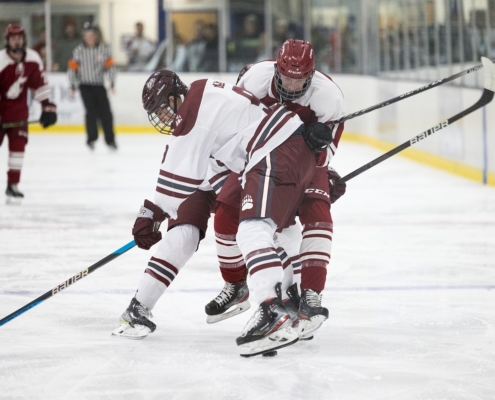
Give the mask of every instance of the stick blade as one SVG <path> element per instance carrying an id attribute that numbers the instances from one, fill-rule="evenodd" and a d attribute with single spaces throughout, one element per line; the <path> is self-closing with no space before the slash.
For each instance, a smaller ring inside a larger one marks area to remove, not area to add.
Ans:
<path id="1" fill-rule="evenodd" d="M 484 69 L 484 88 L 493 92 L 495 92 L 495 64 L 489 59 L 485 57 L 481 57 L 481 59 Z"/>

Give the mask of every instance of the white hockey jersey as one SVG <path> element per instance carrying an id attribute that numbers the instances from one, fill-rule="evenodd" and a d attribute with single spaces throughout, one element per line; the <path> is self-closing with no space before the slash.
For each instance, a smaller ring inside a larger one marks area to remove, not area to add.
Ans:
<path id="1" fill-rule="evenodd" d="M 301 97 L 293 101 L 288 101 L 283 104 L 287 109 L 298 114 L 302 121 L 307 125 L 315 122 L 330 123 L 344 117 L 344 100 L 343 95 L 340 89 L 330 77 L 316 70 L 311 83 L 307 92 Z M 251 92 L 265 104 L 269 106 L 273 104 L 277 103 L 277 97 L 274 76 L 275 61 L 262 61 L 251 66 L 238 82 L 237 85 Z M 333 140 L 327 152 L 327 163 L 329 163 L 336 152 L 343 131 L 344 125 L 343 123 L 335 127 L 333 133 Z"/>
<path id="2" fill-rule="evenodd" d="M 274 149 L 296 132 L 300 133 L 304 126 L 298 115 L 277 104 L 268 109 L 258 98 L 243 89 L 229 84 L 208 79 L 193 82 L 176 116 L 173 136 L 166 148 L 157 183 L 154 202 L 173 218 L 177 218 L 177 209 L 185 199 L 200 187 L 209 174 L 208 168 L 211 159 L 217 160 L 213 164 L 221 168 L 235 172 L 248 171 Z"/>

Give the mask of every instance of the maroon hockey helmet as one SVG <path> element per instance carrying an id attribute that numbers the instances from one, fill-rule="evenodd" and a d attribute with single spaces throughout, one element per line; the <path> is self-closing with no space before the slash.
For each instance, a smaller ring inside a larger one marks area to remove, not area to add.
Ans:
<path id="1" fill-rule="evenodd" d="M 144 86 L 142 94 L 142 99 L 143 107 L 147 112 L 150 123 L 161 133 L 172 133 L 173 129 L 171 125 L 178 108 L 178 98 L 187 94 L 188 88 L 180 79 L 175 72 L 163 69 L 154 73 L 149 77 Z M 173 97 L 173 108 L 170 102 L 170 97 Z"/>
<path id="2" fill-rule="evenodd" d="M 275 80 L 277 92 L 283 101 L 291 101 L 301 97 L 306 93 L 310 86 L 312 78 L 315 72 L 315 56 L 313 47 L 309 42 L 301 40 L 287 39 L 278 52 L 275 68 Z M 282 76 L 292 79 L 305 79 L 303 86 L 300 90 L 291 91 L 285 88 L 282 84 Z"/>
<path id="3" fill-rule="evenodd" d="M 24 28 L 20 25 L 16 24 L 10 24 L 6 27 L 4 38 L 5 36 L 5 47 L 10 51 L 14 53 L 19 53 L 24 51 L 26 47 L 26 37 Z M 8 44 L 9 38 L 14 35 L 22 35 L 23 39 L 23 45 L 22 47 L 18 49 L 14 49 L 10 48 L 9 43 Z"/>

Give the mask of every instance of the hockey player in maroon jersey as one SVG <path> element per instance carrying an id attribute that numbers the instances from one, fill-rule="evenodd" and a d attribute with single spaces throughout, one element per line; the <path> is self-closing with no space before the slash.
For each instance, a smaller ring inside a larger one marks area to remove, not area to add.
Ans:
<path id="1" fill-rule="evenodd" d="M 29 114 L 27 102 L 27 96 L 28 88 L 32 90 L 34 99 L 41 102 L 42 112 L 39 123 L 45 128 L 56 123 L 57 117 L 55 104 L 50 102 L 50 89 L 44 75 L 43 65 L 40 56 L 34 50 L 26 49 L 26 43 L 25 32 L 22 26 L 11 24 L 5 30 L 5 49 L 0 51 L 0 146 L 7 135 L 9 146 L 7 181 L 6 195 L 8 203 L 19 203 L 24 196 L 18 189 L 24 157 L 25 147 L 28 141 L 28 132 L 27 119 Z M 1 124 L 16 123 L 17 127 L 3 128 Z"/>
<path id="2" fill-rule="evenodd" d="M 277 288 L 283 277 L 282 263 L 275 250 L 274 235 L 276 228 L 285 226 L 295 213 L 318 163 L 315 153 L 327 147 L 331 139 L 331 130 L 322 123 L 311 124 L 306 130 L 298 115 L 277 104 L 268 109 L 252 94 L 238 87 L 209 79 L 196 81 L 188 89 L 174 72 L 164 70 L 154 73 L 146 82 L 143 92 L 143 104 L 152 124 L 161 132 L 173 130 L 173 136 L 166 147 L 157 183 L 154 202 L 145 200 L 132 230 L 137 246 L 147 249 L 161 240 L 160 225 L 166 218 L 183 219 L 184 224 L 168 231 L 148 265 L 135 296 L 121 318 L 121 325 L 113 334 L 133 338 L 142 338 L 157 328 L 151 320 L 151 309 L 195 250 L 200 237 L 201 221 L 186 220 L 199 204 L 209 204 L 205 196 L 197 202 L 196 194 L 210 192 L 218 188 L 218 183 L 228 170 L 242 173 L 243 187 L 242 194 L 250 206 L 241 210 L 237 241 L 248 264 L 252 266 L 251 293 L 260 304 L 237 341 L 242 356 L 252 356 L 293 344 L 300 338 L 292 329 L 292 322 L 277 294 Z M 200 218 L 208 218 L 205 212 Z"/>
<path id="3" fill-rule="evenodd" d="M 345 185 L 334 185 L 339 176 L 333 168 L 317 168 L 298 211 L 299 218 L 303 227 L 301 240 L 300 229 L 297 225 L 278 233 L 278 241 L 282 246 L 277 250 L 284 263 L 284 277 L 281 294 L 284 303 L 302 339 L 312 338 L 311 332 L 319 328 L 322 322 L 328 318 L 328 310 L 321 306 L 321 293 L 324 288 L 331 252 L 333 228 L 330 206 L 345 190 Z M 298 114 L 307 127 L 315 121 L 330 124 L 344 115 L 343 96 L 337 85 L 327 76 L 315 69 L 315 57 L 312 45 L 306 41 L 289 39 L 282 46 L 275 61 L 265 61 L 246 66 L 241 73 L 237 85 L 253 93 L 266 105 L 283 104 L 288 109 Z M 217 199 L 218 203 L 214 222 L 219 263 L 221 272 L 225 282 L 224 288 L 216 298 L 206 305 L 207 322 L 212 323 L 231 317 L 249 308 L 246 274 L 246 264 L 236 243 L 239 208 L 244 207 L 238 175 L 231 173 Z M 334 127 L 332 142 L 327 150 L 328 164 L 336 151 L 343 129 L 343 123 Z M 300 283 L 301 296 L 298 289 Z"/>

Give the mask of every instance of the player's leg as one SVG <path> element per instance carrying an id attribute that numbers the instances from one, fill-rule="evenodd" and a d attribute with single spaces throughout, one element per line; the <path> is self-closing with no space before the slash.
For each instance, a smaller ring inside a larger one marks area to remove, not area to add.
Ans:
<path id="1" fill-rule="evenodd" d="M 156 251 L 149 261 L 141 279 L 135 295 L 126 311 L 121 315 L 119 328 L 112 333 L 117 336 L 122 336 L 134 339 L 142 339 L 155 330 L 156 326 L 151 320 L 152 316 L 151 311 L 155 306 L 158 300 L 172 283 L 175 278 L 197 249 L 200 241 L 204 238 L 207 228 L 207 223 L 214 200 L 214 192 L 205 192 L 198 190 L 181 204 L 178 211 L 178 218 L 169 220 L 168 230 L 159 243 Z"/>
<path id="2" fill-rule="evenodd" d="M 207 315 L 207 323 L 214 323 L 232 317 L 245 311 L 250 308 L 250 304 L 248 300 L 249 294 L 246 281 L 246 268 L 243 256 L 236 242 L 236 238 L 239 222 L 239 209 L 223 203 L 217 203 L 214 219 L 214 225 L 216 241 L 217 254 L 224 285 L 222 291 L 211 301 L 205 307 L 205 311 Z"/>
<path id="3" fill-rule="evenodd" d="M 6 187 L 7 204 L 20 204 L 25 195 L 19 191 L 18 184 L 20 183 L 21 173 L 23 165 L 28 135 L 27 126 L 12 128 L 6 130 L 9 142 L 8 166 L 7 177 L 7 189 Z"/>
<path id="4" fill-rule="evenodd" d="M 298 210 L 301 223 L 303 227 L 303 236 L 300 253 L 302 266 L 301 273 L 301 299 L 298 312 L 299 320 L 293 325 L 302 338 L 311 336 L 314 331 L 328 318 L 328 309 L 321 306 L 322 294 L 326 282 L 327 268 L 331 255 L 333 231 L 333 223 L 330 211 L 329 190 L 326 171 L 318 168 L 312 181 L 305 193 L 305 197 Z"/>
<path id="5" fill-rule="evenodd" d="M 294 343 L 300 338 L 292 329 L 292 322 L 278 294 L 277 286 L 280 286 L 284 276 L 282 262 L 276 250 L 274 236 L 277 226 L 286 226 L 292 219 L 314 172 L 315 158 L 306 146 L 301 136 L 293 136 L 249 171 L 245 177 L 246 181 L 241 197 L 251 201 L 251 207 L 241 208 L 239 229 L 237 235 L 237 241 L 245 260 L 250 276 L 249 287 L 252 298 L 260 304 L 248 322 L 237 342 L 242 356 L 251 356 L 271 351 Z"/>
<path id="6" fill-rule="evenodd" d="M 300 249 L 302 235 L 301 234 L 301 227 L 297 222 L 287 228 L 275 234 L 275 242 L 278 247 L 277 251 L 282 261 L 284 272 L 284 277 L 282 281 L 280 296 L 293 322 L 297 321 L 297 316 L 299 305 L 299 285 L 300 281 L 301 265 L 299 253 Z"/>

